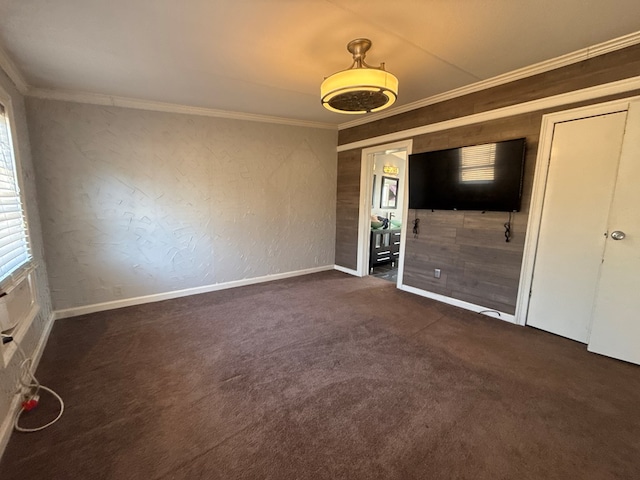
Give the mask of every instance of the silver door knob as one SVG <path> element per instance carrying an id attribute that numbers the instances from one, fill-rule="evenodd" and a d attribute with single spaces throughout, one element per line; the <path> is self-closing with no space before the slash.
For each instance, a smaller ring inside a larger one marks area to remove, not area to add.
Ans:
<path id="1" fill-rule="evenodd" d="M 623 240 L 625 237 L 626 236 L 624 232 L 620 231 L 613 231 L 611 234 L 611 238 L 614 240 Z"/>

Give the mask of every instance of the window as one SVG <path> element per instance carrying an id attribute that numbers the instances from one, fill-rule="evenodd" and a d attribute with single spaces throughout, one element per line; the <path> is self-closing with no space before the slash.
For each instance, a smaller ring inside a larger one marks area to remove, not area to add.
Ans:
<path id="1" fill-rule="evenodd" d="M 34 273 L 35 265 L 31 255 L 26 215 L 20 194 L 19 181 L 19 158 L 16 158 L 12 133 L 16 133 L 11 106 L 11 97 L 0 87 L 0 331 L 11 334 L 17 342 L 21 342 L 33 321 L 39 313 L 40 307 L 36 299 L 36 289 Z M 16 342 L 11 342 L 5 345 L 0 343 L 0 368 L 8 367 L 16 350 Z"/>
<path id="2" fill-rule="evenodd" d="M 0 102 L 0 294 L 4 294 L 13 282 L 13 276 L 20 273 L 22 269 L 30 263 L 31 255 L 25 216 L 18 183 L 18 176 L 11 135 L 10 121 L 7 110 L 4 105 Z"/>

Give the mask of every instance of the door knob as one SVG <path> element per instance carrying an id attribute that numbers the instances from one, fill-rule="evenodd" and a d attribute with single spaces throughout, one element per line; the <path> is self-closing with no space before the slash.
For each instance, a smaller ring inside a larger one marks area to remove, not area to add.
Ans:
<path id="1" fill-rule="evenodd" d="M 620 231 L 613 231 L 611 234 L 611 238 L 614 240 L 623 240 L 625 237 L 626 236 L 624 232 Z"/>

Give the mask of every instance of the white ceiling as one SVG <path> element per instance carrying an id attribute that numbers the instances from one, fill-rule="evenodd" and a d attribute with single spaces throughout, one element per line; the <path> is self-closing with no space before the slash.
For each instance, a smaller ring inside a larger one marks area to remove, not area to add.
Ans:
<path id="1" fill-rule="evenodd" d="M 399 106 L 637 31 L 640 26 L 640 0 L 212 0 L 0 0 L 0 43 L 31 87 L 78 92 L 85 92 L 333 124 L 350 121 L 355 118 L 326 111 L 320 104 L 319 86 L 325 76 L 348 67 L 352 61 L 345 45 L 354 38 L 367 37 L 374 42 L 366 61 L 373 66 L 383 62 L 400 80 Z"/>

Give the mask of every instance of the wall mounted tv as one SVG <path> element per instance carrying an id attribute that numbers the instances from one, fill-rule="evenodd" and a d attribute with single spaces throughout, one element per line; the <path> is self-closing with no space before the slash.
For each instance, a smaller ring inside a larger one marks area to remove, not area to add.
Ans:
<path id="1" fill-rule="evenodd" d="M 409 209 L 505 211 L 519 211 L 521 199 L 525 152 L 525 138 L 512 140 L 409 155 Z"/>

